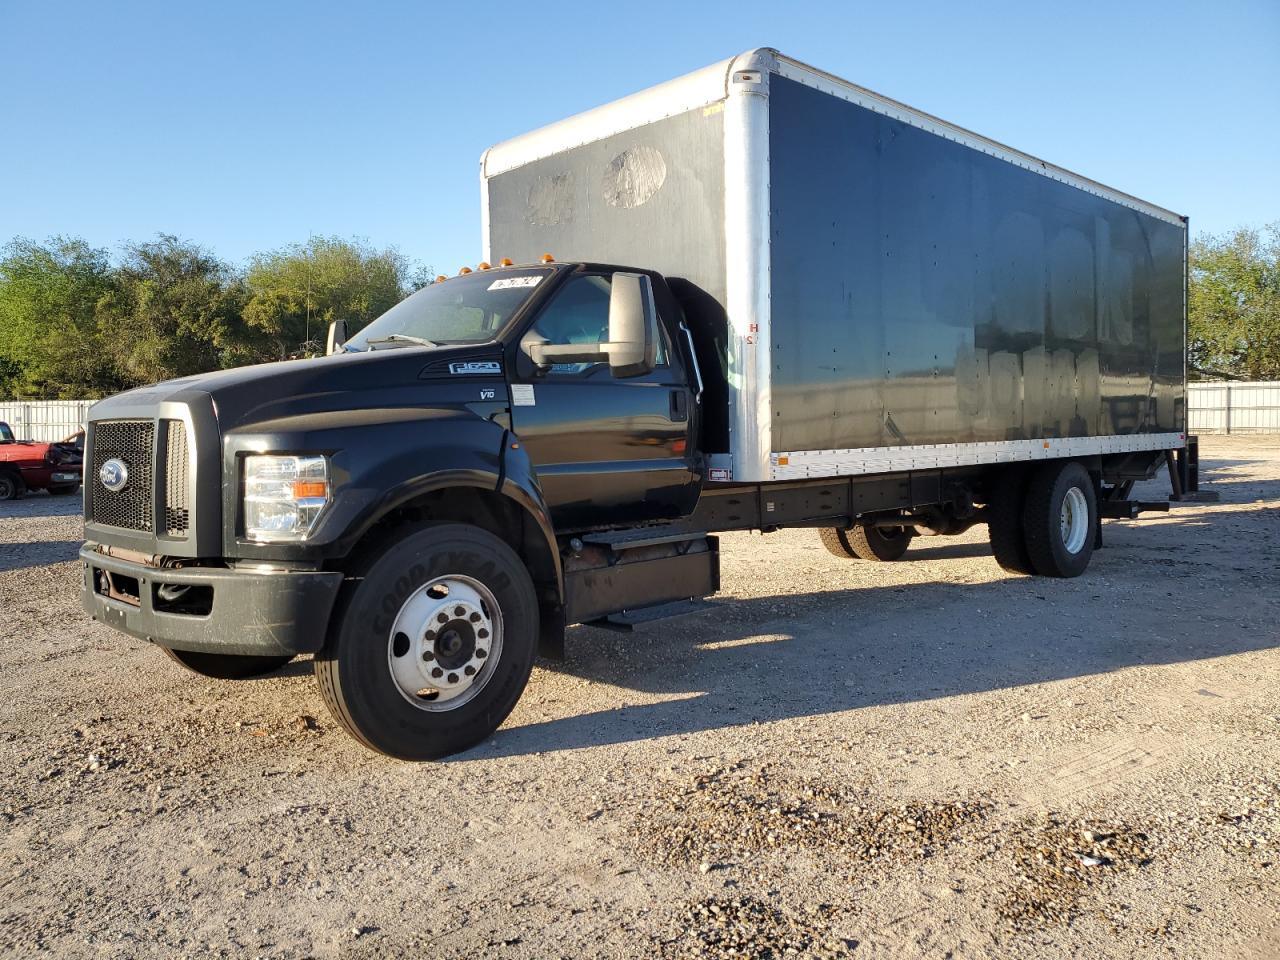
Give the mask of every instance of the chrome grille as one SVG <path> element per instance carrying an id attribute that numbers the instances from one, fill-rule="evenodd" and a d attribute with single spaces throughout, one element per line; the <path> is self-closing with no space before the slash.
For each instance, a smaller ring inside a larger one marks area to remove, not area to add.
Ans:
<path id="1" fill-rule="evenodd" d="M 85 479 L 92 484 L 90 498 L 92 521 L 103 525 L 150 532 L 153 528 L 153 486 L 152 453 L 154 438 L 154 425 L 152 421 L 120 420 L 94 423 L 91 469 Z M 122 489 L 113 492 L 105 487 L 98 476 L 104 462 L 114 458 L 123 461 L 128 469 L 128 481 Z"/>
<path id="2" fill-rule="evenodd" d="M 185 424 L 180 420 L 165 420 L 166 442 L 164 515 L 166 532 L 168 536 L 186 537 L 189 527 L 188 479 L 189 463 L 187 434 Z"/>

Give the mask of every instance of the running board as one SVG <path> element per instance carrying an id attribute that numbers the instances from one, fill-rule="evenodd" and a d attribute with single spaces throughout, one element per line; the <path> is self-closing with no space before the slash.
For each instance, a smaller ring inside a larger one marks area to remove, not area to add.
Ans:
<path id="1" fill-rule="evenodd" d="M 614 551 L 618 551 L 701 540 L 707 536 L 707 532 L 669 526 L 655 526 L 646 528 L 585 534 L 580 538 L 584 543 L 605 547 Z"/>
<path id="2" fill-rule="evenodd" d="M 636 626 L 699 614 L 716 608 L 721 605 L 704 599 L 690 599 L 649 606 L 617 613 L 586 622 L 582 625 L 618 632 L 632 633 Z"/>

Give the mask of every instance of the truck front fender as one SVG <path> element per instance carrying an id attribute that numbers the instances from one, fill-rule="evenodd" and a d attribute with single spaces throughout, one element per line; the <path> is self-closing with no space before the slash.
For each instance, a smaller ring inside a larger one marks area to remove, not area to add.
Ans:
<path id="1" fill-rule="evenodd" d="M 284 418 L 232 431 L 224 439 L 224 478 L 225 556 L 246 559 L 320 561 L 344 558 L 376 524 L 413 501 L 446 488 L 470 488 L 506 497 L 526 516 L 525 537 L 536 532 L 538 549 L 546 551 L 548 577 L 554 580 L 557 592 L 562 590 L 559 556 L 548 510 L 528 458 L 503 426 L 467 407 L 438 409 L 409 408 L 352 410 Z M 334 495 L 312 536 L 302 544 L 261 544 L 248 542 L 243 535 L 240 504 L 240 461 L 244 455 L 265 451 L 285 453 L 320 453 L 329 456 Z"/>

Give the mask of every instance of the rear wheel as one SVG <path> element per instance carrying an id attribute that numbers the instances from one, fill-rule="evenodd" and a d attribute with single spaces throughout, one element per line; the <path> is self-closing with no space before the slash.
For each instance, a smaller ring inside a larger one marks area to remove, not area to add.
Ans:
<path id="1" fill-rule="evenodd" d="M 1074 577 L 1083 573 L 1091 559 L 1098 519 L 1096 497 L 1093 481 L 1086 469 L 1077 462 L 1044 463 L 1033 475 L 1028 489 L 1023 518 L 1027 550 L 1035 571 L 1043 576 Z"/>
<path id="2" fill-rule="evenodd" d="M 19 474 L 11 470 L 0 470 L 0 501 L 18 499 L 25 491 L 25 486 Z"/>
<path id="3" fill-rule="evenodd" d="M 504 541 L 484 530 L 460 523 L 422 528 L 387 548 L 350 586 L 314 668 L 321 694 L 336 721 L 367 747 L 409 761 L 434 759 L 472 747 L 492 733 L 510 713 L 529 679 L 537 649 L 538 605 L 532 581 L 521 559 Z"/>
<path id="4" fill-rule="evenodd" d="M 903 527 L 884 528 L 858 525 L 848 528 L 824 528 L 820 531 L 822 542 L 830 552 L 837 556 L 874 561 L 894 561 L 900 559 L 907 552 L 913 533 L 909 528 Z"/>
<path id="5" fill-rule="evenodd" d="M 1036 572 L 1027 548 L 1023 520 L 1029 472 L 1020 467 L 1004 467 L 993 481 L 986 506 L 988 532 L 993 554 L 998 564 L 1008 572 L 1032 576 Z"/>
<path id="6" fill-rule="evenodd" d="M 293 656 L 250 656 L 187 651 L 162 648 L 168 657 L 195 673 L 215 679 L 243 679 L 269 673 L 279 669 L 291 661 Z"/>

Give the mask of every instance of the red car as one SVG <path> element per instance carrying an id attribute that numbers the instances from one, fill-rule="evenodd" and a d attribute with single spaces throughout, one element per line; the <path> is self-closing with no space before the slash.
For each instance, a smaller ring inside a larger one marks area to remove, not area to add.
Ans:
<path id="1" fill-rule="evenodd" d="M 41 443 L 17 441 L 9 425 L 0 421 L 0 500 L 16 499 L 28 490 L 47 489 L 52 494 L 71 494 L 78 490 L 82 481 L 83 459 L 82 433 L 57 443 Z"/>

